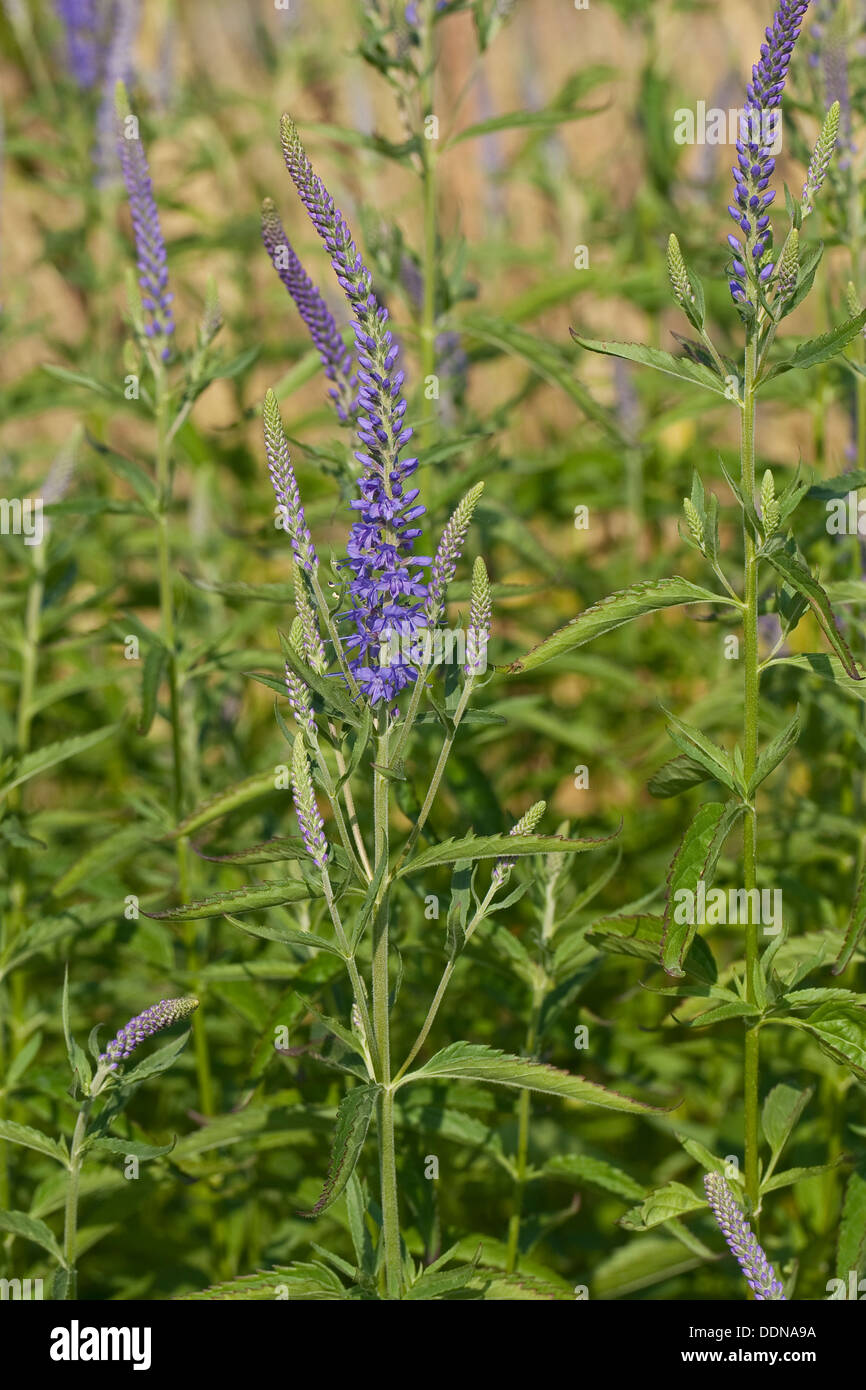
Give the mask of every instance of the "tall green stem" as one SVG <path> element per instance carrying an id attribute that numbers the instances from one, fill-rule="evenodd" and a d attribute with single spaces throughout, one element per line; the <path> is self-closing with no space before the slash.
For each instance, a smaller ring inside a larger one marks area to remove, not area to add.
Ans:
<path id="1" fill-rule="evenodd" d="M 754 776 L 757 762 L 759 693 L 758 646 L 758 565 L 754 538 L 744 517 L 744 756 L 744 779 L 748 785 Z M 755 1027 L 746 1032 L 744 1067 L 744 1143 L 746 1191 L 753 1210 L 757 1209 L 759 1197 L 758 1173 L 759 1053 L 759 1033 Z M 753 804 L 747 814 L 744 831 L 744 885 L 749 905 L 746 933 L 746 999 L 753 1004 L 756 999 L 756 973 L 760 969 L 758 927 L 752 904 L 752 892 L 757 886 L 757 826 L 756 811 Z M 755 409 L 756 335 L 750 331 L 746 349 L 741 448 L 741 489 L 746 502 L 754 502 L 756 475 L 755 452 Z"/>
<path id="2" fill-rule="evenodd" d="M 517 1270 L 519 1255 L 519 1240 L 524 1200 L 527 1181 L 531 1109 L 530 1092 L 526 1090 L 521 1092 L 517 1108 L 518 1123 L 515 1190 L 513 1208 L 509 1221 L 506 1252 L 506 1271 L 509 1275 Z M 526 1038 L 525 1055 L 532 1058 L 536 1050 L 542 1002 L 542 996 L 536 991 Z"/>
<path id="3" fill-rule="evenodd" d="M 186 807 L 183 730 L 177 653 L 173 582 L 168 524 L 172 487 L 170 456 L 171 436 L 169 428 L 170 397 L 163 369 L 159 366 L 155 377 L 157 440 L 156 466 L 158 494 L 157 531 L 158 565 L 162 640 L 167 652 L 167 662 L 172 750 L 172 806 L 176 824 L 182 820 Z M 192 1027 L 200 1109 L 206 1115 L 214 1111 L 213 1087 L 205 1026 L 204 1009 L 200 1008 Z M 184 902 L 190 899 L 190 864 L 188 838 L 182 836 L 175 842 L 180 897 Z M 185 936 L 188 967 L 193 978 L 193 988 L 198 989 L 199 962 L 196 941 L 196 923 L 187 924 Z"/>
<path id="4" fill-rule="evenodd" d="M 389 1001 L 389 933 L 390 889 L 385 889 L 374 916 L 372 973 L 373 981 L 373 1027 L 378 1058 L 379 1080 L 383 1088 L 378 1107 L 380 1174 L 386 1288 L 389 1299 L 400 1298 L 402 1280 L 393 1106 L 394 1102 L 391 1074 Z M 374 871 L 387 859 L 389 854 L 389 781 L 383 770 L 388 768 L 389 740 L 388 711 L 380 713 L 376 763 L 374 771 Z"/>
<path id="5" fill-rule="evenodd" d="M 65 1209 L 64 1238 L 63 1251 L 67 1275 L 65 1298 L 71 1300 L 77 1299 L 77 1250 L 78 1208 L 81 1170 L 83 1161 L 82 1149 L 85 1141 L 91 1102 L 87 1099 L 82 1105 L 76 1122 L 71 1145 Z"/>

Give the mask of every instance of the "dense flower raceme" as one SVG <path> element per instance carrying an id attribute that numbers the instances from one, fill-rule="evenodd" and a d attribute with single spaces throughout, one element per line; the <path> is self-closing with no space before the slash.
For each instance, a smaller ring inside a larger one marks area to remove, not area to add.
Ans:
<path id="1" fill-rule="evenodd" d="M 199 999 L 192 997 L 183 997 L 161 1001 L 133 1018 L 121 1029 L 100 1056 L 99 1061 L 111 1070 L 116 1070 L 120 1061 L 128 1058 L 143 1041 L 153 1035 L 168 1028 L 191 1015 L 199 1005 Z"/>
<path id="2" fill-rule="evenodd" d="M 262 209 L 262 240 L 273 264 L 294 302 L 320 356 L 327 378 L 334 384 L 330 394 L 342 423 L 354 417 L 357 407 L 355 397 L 355 378 L 352 374 L 352 353 L 344 344 L 327 304 L 307 273 L 287 237 L 272 200 L 265 199 Z"/>
<path id="3" fill-rule="evenodd" d="M 263 410 L 264 438 L 269 471 L 283 528 L 289 534 L 295 559 L 304 570 L 311 571 L 317 567 L 318 559 L 306 521 L 277 402 L 274 392 L 270 389 L 266 394 Z"/>
<path id="4" fill-rule="evenodd" d="M 148 337 L 170 339 L 175 328 L 171 305 L 174 296 L 169 292 L 165 242 L 162 233 L 147 160 L 134 118 L 127 113 L 124 88 L 118 83 L 118 123 L 117 146 L 131 212 L 145 321 L 145 331 Z M 160 352 L 164 361 L 172 354 L 167 340 Z"/>
<path id="5" fill-rule="evenodd" d="M 96 121 L 96 140 L 93 154 L 96 171 L 96 182 L 103 185 L 117 180 L 116 119 L 115 107 L 117 82 L 128 83 L 132 80 L 132 51 L 140 19 L 140 0 L 115 0 L 112 10 L 110 34 L 101 65 L 101 77 L 102 93 Z"/>
<path id="6" fill-rule="evenodd" d="M 89 89 L 95 86 L 100 78 L 109 29 L 110 13 L 105 0 L 57 0 L 56 8 L 65 30 L 68 69 L 74 81 L 83 89 Z"/>
<path id="7" fill-rule="evenodd" d="M 417 489 L 404 486 L 419 464 L 417 458 L 401 457 L 413 431 L 404 422 L 407 403 L 402 393 L 404 374 L 398 367 L 399 349 L 388 326 L 388 313 L 372 291 L 370 274 L 357 249 L 348 225 L 310 164 L 291 118 L 284 116 L 281 127 L 283 149 L 287 167 L 301 199 L 329 253 L 340 284 L 354 314 L 358 364 L 358 437 L 363 447 L 355 454 L 364 471 L 359 481 L 360 498 L 351 504 L 360 515 L 350 531 L 347 564 L 353 574 L 349 589 L 353 603 L 347 615 L 356 628 L 345 644 L 353 654 L 349 667 L 362 693 L 373 704 L 393 701 L 399 691 L 417 677 L 417 671 L 403 656 L 406 644 L 402 641 L 426 627 L 422 601 L 428 596 L 421 569 L 430 559 L 412 555 L 414 540 L 422 533 L 414 523 L 424 512 Z"/>
<path id="8" fill-rule="evenodd" d="M 772 235 L 768 210 L 776 195 L 768 186 L 776 164 L 774 153 L 780 138 L 780 107 L 793 49 L 810 0 L 781 0 L 762 46 L 759 62 L 754 66 L 740 125 L 740 137 L 736 143 L 737 163 L 734 167 L 734 198 L 728 209 L 742 236 L 729 235 L 728 241 L 734 254 L 730 290 L 736 304 L 755 304 L 748 291 L 758 284 L 767 285 L 773 276 Z"/>
<path id="9" fill-rule="evenodd" d="M 744 1216 L 724 1178 L 719 1173 L 708 1173 L 704 1179 L 707 1198 L 722 1233 L 731 1251 L 736 1258 L 749 1285 L 758 1301 L 786 1301 L 782 1283 L 776 1277 L 775 1272 Z"/>

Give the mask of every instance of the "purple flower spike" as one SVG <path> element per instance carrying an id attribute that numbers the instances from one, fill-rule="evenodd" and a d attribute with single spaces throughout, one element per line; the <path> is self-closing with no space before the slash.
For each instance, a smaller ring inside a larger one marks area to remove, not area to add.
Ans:
<path id="1" fill-rule="evenodd" d="M 774 1271 L 744 1216 L 724 1178 L 719 1173 L 708 1173 L 703 1180 L 709 1204 L 728 1245 L 758 1301 L 786 1301 L 782 1283 L 777 1279 Z"/>
<path id="2" fill-rule="evenodd" d="M 105 37 L 105 5 L 98 0 L 57 0 L 56 8 L 65 30 L 68 70 L 78 86 L 85 90 L 93 88 L 99 80 Z"/>
<path id="3" fill-rule="evenodd" d="M 403 655 L 414 634 L 427 627 L 422 604 L 428 593 L 420 567 L 430 560 L 412 555 L 413 543 L 421 533 L 415 523 L 425 511 L 416 489 L 404 486 L 417 467 L 418 459 L 401 457 L 413 431 L 404 424 L 407 402 L 401 391 L 405 375 L 398 367 L 399 349 L 388 326 L 388 313 L 372 292 L 372 277 L 356 247 L 350 229 L 309 162 L 291 118 L 284 116 L 280 125 L 286 165 L 300 197 L 329 254 L 339 282 L 353 311 L 358 359 L 358 437 L 362 447 L 355 453 L 364 470 L 359 482 L 361 498 L 350 505 L 359 515 L 350 532 L 347 564 L 354 576 L 349 586 L 353 604 L 346 615 L 357 628 L 345 644 L 354 654 L 349 665 L 362 693 L 370 703 L 392 702 L 401 689 L 417 678 L 417 670 Z"/>
<path id="4" fill-rule="evenodd" d="M 96 121 L 96 140 L 93 153 L 96 183 L 102 187 L 117 180 L 117 167 L 116 90 L 118 81 L 127 84 L 132 80 L 132 52 L 140 20 L 140 0 L 116 0 L 111 12 L 111 32 L 101 62 L 101 75 L 102 93 Z"/>
<path id="5" fill-rule="evenodd" d="M 354 386 L 356 379 L 352 374 L 352 352 L 345 347 L 333 317 L 322 296 L 304 269 L 302 263 L 288 240 L 272 200 L 264 199 L 262 210 L 262 240 L 273 264 L 294 302 L 320 356 L 327 378 L 335 385 L 329 394 L 334 402 L 339 419 L 344 423 L 355 417 L 357 409 Z"/>
<path id="6" fill-rule="evenodd" d="M 753 68 L 740 125 L 740 137 L 736 143 L 737 163 L 732 170 L 734 177 L 734 202 L 745 212 L 761 213 L 775 196 L 764 192 L 775 168 L 774 145 L 780 134 L 780 107 L 793 49 L 810 0 L 780 0 L 772 24 L 767 30 L 759 61 Z M 765 273 L 764 257 L 769 263 L 772 246 L 772 230 L 767 226 L 759 233 L 753 230 L 746 233 L 746 244 L 749 255 L 735 264 L 731 290 L 733 301 L 738 304 L 755 304 L 746 291 L 751 288 L 756 295 L 756 281 L 766 285 L 772 275 L 772 267 Z"/>
<path id="7" fill-rule="evenodd" d="M 174 296 L 169 292 L 165 244 L 162 233 L 147 160 L 139 134 L 127 137 L 126 124 L 134 119 L 128 113 L 123 85 L 118 82 L 118 130 L 117 147 L 131 211 L 145 321 L 145 333 L 150 338 L 171 338 L 175 329 L 171 303 Z M 162 360 L 168 360 L 172 352 L 167 342 L 161 351 Z"/>
<path id="8" fill-rule="evenodd" d="M 168 1028 L 191 1015 L 199 1005 L 199 999 L 192 997 L 182 997 L 174 999 L 163 1000 L 133 1018 L 122 1028 L 100 1056 L 98 1060 L 110 1070 L 116 1070 L 120 1061 L 128 1058 L 143 1041 L 153 1035 Z"/>

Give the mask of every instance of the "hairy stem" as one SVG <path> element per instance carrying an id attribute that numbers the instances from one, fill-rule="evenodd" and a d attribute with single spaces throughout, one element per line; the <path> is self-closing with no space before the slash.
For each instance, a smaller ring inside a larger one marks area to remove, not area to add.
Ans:
<path id="1" fill-rule="evenodd" d="M 747 784 L 753 779 L 757 762 L 759 695 L 758 638 L 758 565 L 754 538 L 745 515 L 743 520 L 744 540 L 744 777 Z M 746 1192 L 754 1212 L 758 1207 L 759 1081 L 759 1031 L 753 1027 L 746 1032 L 744 1067 L 744 1143 Z M 758 851 L 756 811 L 753 804 L 747 813 L 744 829 L 744 885 L 749 906 L 746 930 L 746 999 L 750 1004 L 756 1001 L 756 973 L 760 969 L 758 928 L 751 893 L 757 886 Z M 755 403 L 756 337 L 750 332 L 746 350 L 741 445 L 741 490 L 746 501 L 755 501 Z"/>
<path id="2" fill-rule="evenodd" d="M 83 1160 L 82 1149 L 86 1138 L 91 1102 L 90 1098 L 83 1102 L 78 1115 L 71 1144 L 65 1208 L 63 1255 L 67 1273 L 65 1298 L 71 1300 L 77 1299 L 77 1254 L 78 1210 L 80 1179 Z"/>
<path id="3" fill-rule="evenodd" d="M 400 1299 L 402 1276 L 393 1109 L 394 1099 L 391 1078 L 389 999 L 389 934 L 390 890 L 386 888 L 375 910 L 373 922 L 373 1030 L 378 1058 L 378 1078 L 383 1087 L 378 1106 L 380 1176 L 386 1290 L 389 1299 Z M 376 871 L 389 854 L 389 780 L 383 770 L 388 767 L 389 719 L 388 711 L 384 709 L 378 717 L 377 759 L 374 769 L 374 866 Z"/>
<path id="4" fill-rule="evenodd" d="M 180 824 L 186 808 L 183 727 L 176 640 L 176 628 L 171 553 L 168 526 L 172 486 L 170 455 L 169 414 L 171 402 L 163 367 L 156 367 L 156 409 L 157 443 L 156 466 L 158 497 L 157 534 L 159 586 L 162 640 L 168 654 L 167 658 L 172 752 L 172 806 L 175 822 Z M 214 1114 L 214 1095 L 204 1014 L 201 1007 L 192 1024 L 193 1041 L 200 1111 L 205 1114 Z M 190 866 L 188 837 L 179 837 L 176 842 L 176 858 L 180 896 L 183 901 L 190 901 Z M 199 965 L 196 923 L 188 923 L 184 935 L 188 967 L 193 979 L 193 988 L 199 990 L 198 976 Z"/>

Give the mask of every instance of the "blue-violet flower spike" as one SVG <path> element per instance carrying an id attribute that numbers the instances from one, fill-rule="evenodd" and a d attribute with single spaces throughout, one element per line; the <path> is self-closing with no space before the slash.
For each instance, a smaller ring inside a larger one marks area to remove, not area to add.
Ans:
<path id="1" fill-rule="evenodd" d="M 120 1061 L 126 1059 L 147 1038 L 190 1016 L 200 1004 L 196 997 L 182 997 L 161 1001 L 133 1018 L 120 1030 L 99 1058 L 100 1063 L 107 1065 L 109 1070 L 116 1070 Z"/>
<path id="2" fill-rule="evenodd" d="M 758 1301 L 786 1301 L 782 1283 L 777 1279 L 773 1268 L 752 1231 L 724 1178 L 719 1173 L 709 1173 L 703 1178 L 708 1201 L 718 1224 L 749 1285 Z"/>

